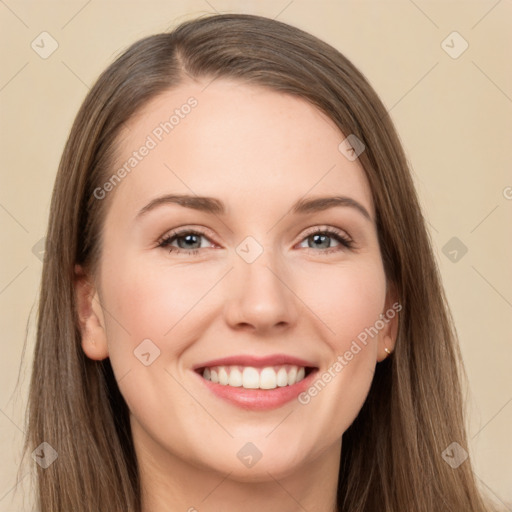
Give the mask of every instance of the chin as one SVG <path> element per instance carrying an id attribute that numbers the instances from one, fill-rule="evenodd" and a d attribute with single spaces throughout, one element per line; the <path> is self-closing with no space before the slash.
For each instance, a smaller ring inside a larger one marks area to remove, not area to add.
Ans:
<path id="1" fill-rule="evenodd" d="M 210 470 L 226 475 L 232 480 L 242 482 L 266 482 L 274 478 L 279 480 L 290 476 L 302 466 L 307 463 L 303 448 L 298 450 L 295 445 L 283 446 L 275 445 L 267 439 L 253 442 L 239 439 L 231 439 L 229 443 L 226 443 L 225 448 L 220 450 L 214 450 L 218 453 L 210 452 L 205 460 L 205 453 L 201 454 L 201 464 Z"/>

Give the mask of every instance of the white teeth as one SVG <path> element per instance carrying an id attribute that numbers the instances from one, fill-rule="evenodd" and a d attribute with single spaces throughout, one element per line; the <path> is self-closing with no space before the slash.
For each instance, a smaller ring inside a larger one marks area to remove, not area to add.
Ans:
<path id="1" fill-rule="evenodd" d="M 295 382 L 296 384 L 297 371 L 297 367 L 293 366 L 292 366 L 289 371 L 288 374 L 288 385 L 293 385 Z"/>
<path id="2" fill-rule="evenodd" d="M 232 368 L 230 372 L 229 379 L 229 386 L 236 387 L 241 387 L 243 383 L 242 374 L 238 368 Z"/>
<path id="3" fill-rule="evenodd" d="M 226 370 L 224 367 L 220 367 L 219 370 L 218 377 L 219 375 L 219 383 L 222 385 L 227 385 L 229 380 L 229 378 Z"/>
<path id="4" fill-rule="evenodd" d="M 271 366 L 258 369 L 253 367 L 231 366 L 219 366 L 203 369 L 203 377 L 211 382 L 234 387 L 242 387 L 246 389 L 274 389 L 277 387 L 283 387 L 297 383 L 305 378 L 305 368 L 292 365 L 282 365 L 271 367 Z"/>
<path id="5" fill-rule="evenodd" d="M 277 378 L 276 380 L 277 386 L 282 387 L 287 386 L 288 384 L 288 376 L 287 372 L 285 368 L 280 368 L 277 374 Z"/>
<path id="6" fill-rule="evenodd" d="M 242 377 L 243 381 L 242 382 L 242 386 L 247 389 L 255 389 L 259 388 L 259 373 L 255 368 L 251 367 L 247 367 L 243 369 Z"/>
<path id="7" fill-rule="evenodd" d="M 263 389 L 273 389 L 277 387 L 277 377 L 276 373 L 274 369 L 270 367 L 264 367 L 260 374 L 260 378 L 259 387 Z"/>

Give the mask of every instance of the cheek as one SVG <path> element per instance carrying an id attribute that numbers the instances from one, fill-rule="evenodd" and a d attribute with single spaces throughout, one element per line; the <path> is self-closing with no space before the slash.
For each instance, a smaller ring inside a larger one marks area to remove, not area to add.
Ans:
<path id="1" fill-rule="evenodd" d="M 341 265 L 337 268 L 332 267 L 321 269 L 316 273 L 315 278 L 303 291 L 304 301 L 322 321 L 326 329 L 326 339 L 331 347 L 337 354 L 345 352 L 350 345 L 351 341 L 355 339 L 368 328 L 374 325 L 382 312 L 385 303 L 386 283 L 383 268 L 379 260 L 368 260 L 352 265 Z"/>
<path id="2" fill-rule="evenodd" d="M 149 338 L 159 345 L 161 350 L 178 352 L 183 348 L 180 339 L 186 344 L 186 330 L 198 324 L 190 321 L 199 305 L 199 301 L 218 280 L 217 273 L 203 269 L 169 267 L 161 264 L 149 265 L 141 260 L 138 264 L 136 258 L 131 261 L 127 258 L 114 266 L 104 269 L 104 300 L 112 309 L 111 321 L 107 323 L 109 327 L 108 337 L 110 342 L 109 349 L 116 349 L 115 345 L 122 344 L 125 351 L 127 343 L 136 344 L 133 348 L 144 339 Z M 177 339 L 173 334 L 179 331 L 181 336 Z M 167 346 L 160 346 L 164 343 L 164 339 Z"/>
<path id="3" fill-rule="evenodd" d="M 219 278 L 210 271 L 199 271 L 191 267 L 187 269 L 146 263 L 136 258 L 125 257 L 111 259 L 105 262 L 102 272 L 104 304 L 109 311 L 106 315 L 107 337 L 110 361 L 121 392 L 129 408 L 144 432 L 155 432 L 155 425 L 172 423 L 178 417 L 197 417 L 197 408 L 187 391 L 178 383 L 184 380 L 179 364 L 181 354 L 199 338 L 204 325 L 201 321 L 201 299 Z M 193 431 L 180 430 L 180 425 L 175 426 L 175 435 L 190 438 L 190 442 L 196 442 Z M 162 409 L 165 403 L 165 415 Z"/>
<path id="4" fill-rule="evenodd" d="M 320 271 L 315 282 L 318 286 L 309 288 L 308 297 L 305 302 L 317 306 L 314 311 L 325 327 L 325 340 L 329 347 L 329 359 L 321 370 L 310 388 L 301 396 L 299 401 L 304 407 L 304 422 L 312 413 L 318 420 L 318 425 L 333 425 L 328 433 L 322 432 L 320 427 L 316 435 L 327 435 L 330 441 L 337 439 L 351 424 L 359 412 L 366 398 L 372 381 L 376 363 L 377 341 L 378 337 L 372 329 L 382 312 L 385 303 L 386 283 L 383 268 L 379 261 L 375 260 L 345 268 L 341 266 L 337 269 L 329 268 L 323 276 Z"/>

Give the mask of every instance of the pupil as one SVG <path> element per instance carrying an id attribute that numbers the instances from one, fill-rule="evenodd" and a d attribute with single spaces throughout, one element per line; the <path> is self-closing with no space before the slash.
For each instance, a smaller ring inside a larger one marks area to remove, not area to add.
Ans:
<path id="1" fill-rule="evenodd" d="M 317 235 L 313 235 L 313 237 L 315 241 L 315 243 L 319 242 L 319 239 L 323 238 L 325 242 L 329 237 L 327 235 L 319 234 L 315 234 Z M 324 242 L 324 248 L 325 246 L 328 247 L 329 245 L 328 241 L 326 246 Z M 320 242 L 321 244 L 321 239 Z"/>
<path id="2" fill-rule="evenodd" d="M 198 236 L 194 234 L 190 234 L 183 237 L 185 240 L 186 247 L 189 247 L 190 249 L 191 244 L 197 243 L 197 240 L 193 240 Z"/>

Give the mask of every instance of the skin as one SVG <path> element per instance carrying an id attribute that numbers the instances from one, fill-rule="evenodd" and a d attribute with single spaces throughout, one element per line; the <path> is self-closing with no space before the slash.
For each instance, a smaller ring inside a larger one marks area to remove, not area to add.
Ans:
<path id="1" fill-rule="evenodd" d="M 396 300 L 386 282 L 375 224 L 375 212 L 369 185 L 359 160 L 349 161 L 337 148 L 345 137 L 328 117 L 304 100 L 259 87 L 221 79 L 209 84 L 188 82 L 154 99 L 129 123 L 119 139 L 117 166 L 121 166 L 162 121 L 193 95 L 199 103 L 136 167 L 105 200 L 110 201 L 104 225 L 102 254 L 96 274 L 90 276 L 77 266 L 76 292 L 82 333 L 82 349 L 93 360 L 110 359 L 119 387 L 130 409 L 132 431 L 141 473 L 144 512 L 176 510 L 244 511 L 334 511 L 342 435 L 357 415 L 367 395 L 376 365 L 387 356 L 384 348 L 393 349 L 398 317 L 386 324 L 321 391 L 305 405 L 295 400 L 270 411 L 248 411 L 217 398 L 191 370 L 194 365 L 216 358 L 238 354 L 265 355 L 283 353 L 313 361 L 322 375 L 364 330 L 373 324 Z M 170 193 L 215 197 L 226 203 L 226 215 L 218 215 L 166 203 L 137 218 L 138 212 L 155 198 Z M 292 204 L 302 197 L 345 195 L 362 204 L 371 217 L 370 221 L 352 207 L 336 207 L 308 214 L 289 214 Z M 179 254 L 157 244 L 172 228 L 201 228 L 207 235 L 197 238 L 198 254 L 192 255 L 181 237 L 172 244 L 184 252 Z M 147 367 L 134 356 L 134 350 L 146 338 L 159 348 L 160 355 Z M 235 249 L 250 235 L 264 248 L 262 254 L 250 264 Z M 317 242 L 308 232 L 331 227 L 353 240 L 353 248 L 345 248 L 333 237 Z M 263 457 L 248 469 L 236 455 L 247 442 L 254 443 Z"/>

